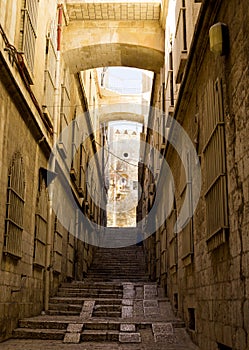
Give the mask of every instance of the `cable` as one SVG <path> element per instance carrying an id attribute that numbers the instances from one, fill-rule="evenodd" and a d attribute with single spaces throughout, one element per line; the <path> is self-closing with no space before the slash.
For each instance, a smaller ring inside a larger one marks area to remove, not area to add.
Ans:
<path id="1" fill-rule="evenodd" d="M 104 148 L 104 150 L 106 150 L 108 154 L 111 154 L 112 155 L 123 162 L 124 162 L 132 166 L 139 168 L 139 166 L 135 164 L 133 164 L 123 159 L 112 152 L 108 149 L 104 147 L 99 143 L 95 140 L 95 143 Z"/>

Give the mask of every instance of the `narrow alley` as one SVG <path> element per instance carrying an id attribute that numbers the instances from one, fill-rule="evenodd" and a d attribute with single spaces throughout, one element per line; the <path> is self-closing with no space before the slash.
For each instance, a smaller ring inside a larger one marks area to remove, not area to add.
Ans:
<path id="1" fill-rule="evenodd" d="M 86 350 L 90 349 L 127 350 L 249 350 L 249 343 L 249 50 L 249 0 L 0 0 L 0 350 Z"/>
<path id="2" fill-rule="evenodd" d="M 164 294 L 164 290 L 155 283 L 150 281 L 145 270 L 145 258 L 142 245 L 115 249 L 98 248 L 86 279 L 82 282 L 62 283 L 56 296 L 50 299 L 48 314 L 20 320 L 18 328 L 14 330 L 13 339 L 0 345 L 1 350 L 23 349 L 27 350 L 48 349 L 82 349 L 86 350 L 105 349 L 111 350 L 120 349 L 127 350 L 131 349 L 194 350 L 198 349 L 191 341 L 186 331 L 184 323 L 173 313 L 169 300 Z"/>

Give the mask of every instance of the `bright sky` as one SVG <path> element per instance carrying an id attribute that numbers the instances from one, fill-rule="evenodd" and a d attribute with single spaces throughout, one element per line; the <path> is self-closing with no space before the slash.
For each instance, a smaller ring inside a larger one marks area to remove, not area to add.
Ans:
<path id="1" fill-rule="evenodd" d="M 149 3 L 161 3 L 161 0 L 146 0 L 148 1 L 140 0 L 118 0 L 119 3 L 141 3 L 139 2 L 144 3 L 142 2 Z M 115 3 L 118 1 L 116 0 L 107 0 L 109 1 L 105 0 L 86 0 L 85 3 Z"/>

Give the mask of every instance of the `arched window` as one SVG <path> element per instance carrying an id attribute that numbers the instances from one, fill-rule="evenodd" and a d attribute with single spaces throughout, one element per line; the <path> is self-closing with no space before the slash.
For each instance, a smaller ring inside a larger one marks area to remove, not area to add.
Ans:
<path id="1" fill-rule="evenodd" d="M 12 159 L 11 165 L 9 169 L 8 176 L 7 201 L 6 206 L 5 236 L 4 239 L 4 252 L 20 259 L 22 255 L 22 235 L 23 227 L 24 205 L 25 181 L 25 173 L 24 169 L 23 160 L 20 153 L 16 153 Z"/>
<path id="2" fill-rule="evenodd" d="M 35 229 L 34 252 L 34 264 L 38 266 L 43 267 L 45 266 L 46 242 L 47 230 L 48 208 L 48 196 L 46 188 L 45 182 L 43 179 L 41 186 L 41 188 L 38 194 L 36 211 L 35 224 Z"/>

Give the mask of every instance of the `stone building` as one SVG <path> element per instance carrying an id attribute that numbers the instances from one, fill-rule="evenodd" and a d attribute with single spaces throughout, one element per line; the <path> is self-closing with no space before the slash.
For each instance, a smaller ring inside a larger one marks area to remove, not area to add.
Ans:
<path id="1" fill-rule="evenodd" d="M 161 284 L 170 299 L 176 315 L 184 320 L 192 339 L 203 350 L 248 350 L 249 271 L 248 210 L 249 201 L 248 126 L 248 5 L 246 0 L 157 0 L 145 1 L 63 0 L 59 1 L 39 0 L 0 0 L 0 266 L 0 341 L 10 337 L 20 318 L 36 315 L 48 310 L 49 297 L 56 293 L 60 284 L 65 281 L 84 280 L 94 253 L 94 246 L 98 245 L 98 232 L 107 225 L 106 210 L 107 185 L 104 180 L 103 164 L 108 122 L 128 119 L 142 124 L 139 170 L 138 176 L 141 189 L 137 211 L 137 226 L 144 238 L 147 268 L 151 279 Z M 142 97 L 121 96 L 106 90 L 98 69 L 112 66 L 124 66 L 150 71 L 153 81 L 151 90 L 148 79 L 144 77 Z M 142 107 L 143 103 L 149 101 L 150 109 Z"/>
<path id="2" fill-rule="evenodd" d="M 111 153 L 108 156 L 108 178 L 109 185 L 107 211 L 107 225 L 115 227 L 136 227 L 136 210 L 138 199 L 138 175 L 139 147 L 140 140 L 139 133 L 135 131 L 135 127 L 126 123 L 122 128 L 122 124 L 113 125 L 109 130 L 109 148 Z M 126 126 L 129 129 L 125 129 Z"/>
<path id="3" fill-rule="evenodd" d="M 8 338 L 20 317 L 38 314 L 43 310 L 47 311 L 49 295 L 53 295 L 61 282 L 76 279 L 82 280 L 92 259 L 93 247 L 83 241 L 81 236 L 91 229 L 91 225 L 83 227 L 78 217 L 78 212 L 82 212 L 94 222 L 100 224 L 105 222 L 105 207 L 98 202 L 105 203 L 106 193 L 102 183 L 101 166 L 96 159 L 94 168 L 89 170 L 88 161 L 99 146 L 95 142 L 94 131 L 97 127 L 98 119 L 92 111 L 95 99 L 97 100 L 98 88 L 94 70 L 72 75 L 61 54 L 62 28 L 68 21 L 65 6 L 49 1 L 19 0 L 0 3 L 0 118 L 1 179 L 0 194 L 1 199 L 0 218 L 0 340 Z M 60 196 L 58 192 L 63 183 L 70 185 L 78 210 L 74 211 L 65 225 L 60 222 L 69 204 L 59 200 Z M 90 185 L 98 194 L 97 200 L 87 192 L 86 177 L 86 170 L 91 181 Z M 59 180 L 58 185 L 52 188 L 53 175 Z M 80 123 L 85 135 L 78 133 Z M 85 141 L 78 146 L 76 140 L 80 138 Z M 96 140 L 101 139 L 99 134 L 95 132 Z"/>
<path id="4" fill-rule="evenodd" d="M 248 248 L 248 176 L 249 172 L 248 159 L 248 49 L 248 10 L 246 1 L 206 1 L 198 2 L 177 0 L 175 4 L 175 26 L 170 37 L 166 38 L 165 74 L 154 81 L 155 87 L 154 106 L 161 111 L 165 110 L 166 132 L 167 140 L 161 130 L 158 135 L 157 118 L 154 113 L 150 120 L 151 129 L 143 136 L 159 150 L 170 167 L 173 175 L 174 191 L 171 183 L 172 179 L 163 172 L 157 178 L 152 176 L 146 167 L 140 166 L 140 179 L 143 185 L 143 198 L 138 208 L 138 218 L 146 217 L 156 201 L 157 213 L 154 224 L 157 232 L 146 240 L 146 245 L 150 275 L 164 286 L 177 314 L 184 318 L 192 337 L 202 350 L 215 349 L 248 349 Z M 172 116 L 184 128 L 192 142 L 198 157 L 194 157 L 186 142 L 181 145 L 182 139 L 175 143 L 176 138 L 180 135 L 176 123 L 166 116 Z M 195 167 L 197 161 L 200 165 L 201 175 L 201 188 L 198 204 L 193 214 L 193 194 L 199 185 L 191 166 Z M 186 202 L 185 223 L 180 227 L 179 216 L 183 207 Z M 144 164 L 151 164 L 150 155 L 145 151 Z M 163 194 L 157 203 L 154 196 L 161 190 Z M 161 225 L 165 210 L 167 210 L 167 220 Z M 167 101 L 160 98 L 164 93 Z M 150 183 L 154 190 L 150 192 Z"/>

